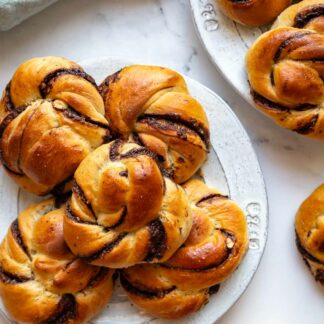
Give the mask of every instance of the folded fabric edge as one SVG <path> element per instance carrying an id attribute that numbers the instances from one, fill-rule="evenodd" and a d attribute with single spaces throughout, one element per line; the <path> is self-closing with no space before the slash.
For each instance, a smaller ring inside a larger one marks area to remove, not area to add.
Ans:
<path id="1" fill-rule="evenodd" d="M 44 9 L 57 1 L 58 0 L 0 0 L 0 30 L 3 31 L 9 30 L 22 22 L 33 15 L 38 13 Z"/>

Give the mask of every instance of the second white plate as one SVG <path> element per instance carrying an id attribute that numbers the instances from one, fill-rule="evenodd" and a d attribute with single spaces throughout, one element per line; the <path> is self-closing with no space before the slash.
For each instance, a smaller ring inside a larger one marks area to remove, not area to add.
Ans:
<path id="1" fill-rule="evenodd" d="M 203 44 L 214 63 L 227 80 L 249 103 L 253 104 L 250 92 L 247 75 L 245 69 L 245 57 L 248 49 L 260 35 L 269 29 L 267 26 L 257 27 L 256 28 L 243 26 L 235 22 L 223 15 L 219 8 L 216 0 L 190 0 L 193 18 L 199 35 Z"/>

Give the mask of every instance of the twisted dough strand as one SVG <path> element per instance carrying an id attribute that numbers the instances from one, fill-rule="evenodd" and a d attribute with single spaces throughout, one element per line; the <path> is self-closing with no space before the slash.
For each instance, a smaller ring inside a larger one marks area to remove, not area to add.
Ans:
<path id="1" fill-rule="evenodd" d="M 323 285 L 324 285 L 324 185 L 321 185 L 304 201 L 297 212 L 295 221 L 296 237 L 296 241 L 298 249 L 309 268 L 317 281 Z"/>
<path id="2" fill-rule="evenodd" d="M 246 60 L 247 71 L 251 87 L 252 96 L 257 107 L 281 126 L 314 138 L 324 139 L 324 118 L 323 109 L 324 87 L 323 83 L 324 67 L 324 36 L 311 31 L 292 28 L 278 28 L 262 35 L 249 50 Z"/>
<path id="3" fill-rule="evenodd" d="M 100 86 L 101 93 L 104 99 L 107 119 L 111 121 L 112 130 L 120 135 L 125 139 L 129 138 L 138 144 L 146 147 L 157 155 L 170 175 L 176 183 L 181 183 L 187 180 L 199 169 L 206 159 L 209 146 L 209 131 L 208 120 L 202 107 L 188 92 L 185 82 L 181 75 L 171 70 L 155 66 L 147 66 L 133 65 L 125 68 L 106 79 Z"/>
<path id="4" fill-rule="evenodd" d="M 235 202 L 222 195 L 217 191 L 209 188 L 199 180 L 194 179 L 186 183 L 184 188 L 190 200 L 193 217 L 193 225 L 187 240 L 170 259 L 160 264 L 143 264 L 128 268 L 121 271 L 121 282 L 132 302 L 145 311 L 155 316 L 165 318 L 178 318 L 189 314 L 197 310 L 208 301 L 209 295 L 217 290 L 217 285 L 230 276 L 240 263 L 247 249 L 248 242 L 247 225 L 244 214 Z"/>
<path id="5" fill-rule="evenodd" d="M 63 58 L 55 57 L 46 57 L 42 58 L 35 58 L 25 62 L 18 68 L 5 90 L 0 103 L 0 145 L 2 162 L 8 174 L 22 187 L 31 192 L 40 195 L 45 194 L 53 190 L 58 193 L 68 190 L 67 184 L 81 160 L 90 152 L 102 143 L 109 134 L 108 123 L 104 116 L 104 108 L 103 103 L 94 80 L 82 70 L 80 66 Z"/>
<path id="6" fill-rule="evenodd" d="M 292 27 L 299 28 L 310 29 L 319 33 L 324 34 L 324 4 L 323 0 L 304 0 L 289 7 L 280 14 L 271 29 L 275 29 L 281 27 Z"/>
<path id="7" fill-rule="evenodd" d="M 15 320 L 25 323 L 84 323 L 102 309 L 111 296 L 113 287 L 112 270 L 89 265 L 73 255 L 64 242 L 62 225 L 63 221 L 64 208 L 56 209 L 53 198 L 40 203 L 32 205 L 23 211 L 12 224 L 0 247 L 0 294 L 4 304 L 8 311 Z"/>
<path id="8" fill-rule="evenodd" d="M 148 150 L 134 143 L 128 143 L 122 140 L 117 140 L 97 149 L 81 163 L 75 174 L 75 182 L 71 201 L 67 208 L 64 220 L 64 231 L 66 241 L 74 254 L 85 258 L 93 264 L 117 268 L 130 266 L 140 262 L 156 262 L 168 259 L 174 252 L 186 239 L 190 231 L 192 221 L 187 198 L 182 188 L 163 176 L 155 160 L 155 155 Z"/>

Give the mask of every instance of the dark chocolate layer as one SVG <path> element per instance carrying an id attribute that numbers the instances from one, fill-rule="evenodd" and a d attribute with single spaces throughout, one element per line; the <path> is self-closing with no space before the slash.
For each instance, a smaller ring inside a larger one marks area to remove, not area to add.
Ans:
<path id="1" fill-rule="evenodd" d="M 120 70 L 115 73 L 109 76 L 101 83 L 99 87 L 99 91 L 101 95 L 103 98 L 105 105 L 107 106 L 106 100 L 110 89 L 109 87 L 119 79 L 119 76 L 122 70 Z M 106 107 L 106 109 L 109 109 L 109 107 Z"/>
<path id="2" fill-rule="evenodd" d="M 114 240 L 108 243 L 102 248 L 96 252 L 90 255 L 86 256 L 85 256 L 87 261 L 90 262 L 94 261 L 101 258 L 101 257 L 110 252 L 118 245 L 127 234 L 128 233 L 120 233 Z"/>
<path id="3" fill-rule="evenodd" d="M 309 23 L 313 20 L 319 17 L 324 15 L 324 5 L 322 4 L 315 4 L 317 5 L 307 7 L 302 10 L 295 16 L 294 23 L 293 27 L 298 28 L 303 28 Z"/>
<path id="4" fill-rule="evenodd" d="M 301 134 L 305 135 L 309 134 L 313 131 L 315 127 L 319 117 L 319 113 L 317 113 L 317 114 L 313 116 L 311 120 L 307 123 L 293 130 L 294 131 Z"/>
<path id="5" fill-rule="evenodd" d="M 186 120 L 175 114 L 166 114 L 162 115 L 152 114 L 144 114 L 138 118 L 138 122 L 146 123 L 154 127 L 169 130 L 167 129 L 176 130 L 178 135 L 181 139 L 186 140 L 187 136 L 189 130 L 197 134 L 202 140 L 207 148 L 209 147 L 210 137 L 209 130 L 206 128 L 198 121 L 194 119 Z"/>
<path id="6" fill-rule="evenodd" d="M 217 285 L 212 286 L 208 288 L 208 291 L 209 295 L 213 295 L 217 293 L 219 291 L 220 285 L 221 284 L 217 284 Z"/>
<path id="7" fill-rule="evenodd" d="M 165 229 L 162 222 L 158 219 L 157 219 L 153 221 L 147 226 L 150 233 L 150 240 L 149 244 L 148 251 L 144 260 L 144 261 L 149 262 L 153 260 L 154 259 L 161 259 L 163 256 L 166 250 L 167 242 L 167 237 Z"/>
<path id="8" fill-rule="evenodd" d="M 119 150 L 122 145 L 123 145 L 124 141 L 120 139 L 116 139 L 111 145 L 109 149 L 109 157 L 111 161 L 116 161 L 120 159 L 120 155 Z"/>
<path id="9" fill-rule="evenodd" d="M 61 110 L 59 109 L 57 109 L 58 112 L 62 112 L 64 116 L 68 118 L 76 121 L 80 123 L 87 123 L 101 128 L 108 129 L 108 125 L 105 124 L 97 121 L 92 120 L 92 119 L 81 114 L 77 111 L 71 107 L 69 107 L 69 108 Z"/>
<path id="10" fill-rule="evenodd" d="M 317 270 L 315 276 L 315 280 L 321 283 L 322 284 L 324 284 L 324 270 Z"/>
<path id="11" fill-rule="evenodd" d="M 87 221 L 84 221 L 82 220 L 74 214 L 71 208 L 70 202 L 68 202 L 66 206 L 66 214 L 69 218 L 75 222 L 79 223 L 79 224 L 96 225 L 98 224 Z"/>
<path id="12" fill-rule="evenodd" d="M 228 196 L 220 194 L 211 194 L 207 195 L 201 198 L 196 204 L 197 206 L 202 203 L 206 201 L 210 201 L 216 199 L 228 199 Z"/>
<path id="13" fill-rule="evenodd" d="M 54 71 L 50 73 L 44 78 L 39 87 L 39 90 L 42 97 L 45 98 L 50 92 L 52 90 L 53 84 L 60 76 L 65 75 L 73 75 L 78 76 L 84 79 L 89 82 L 94 86 L 97 88 L 96 82 L 95 81 L 92 77 L 82 70 L 76 68 L 72 69 L 62 68 Z"/>
<path id="14" fill-rule="evenodd" d="M 34 278 L 23 277 L 25 276 L 20 276 L 4 271 L 4 269 L 0 267 L 0 281 L 6 284 L 19 284 L 27 282 L 33 279 Z"/>
<path id="15" fill-rule="evenodd" d="M 15 107 L 12 101 L 10 90 L 11 84 L 11 80 L 7 85 L 5 89 L 5 94 L 4 101 L 5 99 L 5 104 L 7 111 L 12 112 L 15 110 Z"/>
<path id="16" fill-rule="evenodd" d="M 313 32 L 308 31 L 302 32 L 301 31 L 293 34 L 282 42 L 278 48 L 274 56 L 274 62 L 278 62 L 284 50 L 292 44 L 294 43 L 294 41 L 302 38 L 311 34 Z"/>
<path id="17" fill-rule="evenodd" d="M 99 283 L 105 279 L 107 275 L 110 270 L 110 269 L 102 267 L 101 266 L 97 274 L 93 277 L 92 277 L 88 283 L 87 287 L 85 289 L 93 288 L 97 286 Z"/>
<path id="18" fill-rule="evenodd" d="M 298 249 L 298 250 L 303 257 L 308 260 L 312 262 L 318 263 L 319 265 L 323 265 L 324 267 L 324 262 L 322 262 L 307 251 L 303 246 L 296 232 L 296 245 Z"/>
<path id="19" fill-rule="evenodd" d="M 166 295 L 172 292 L 172 291 L 176 289 L 176 287 L 170 287 L 172 288 L 162 290 L 162 289 L 158 290 L 150 289 L 146 287 L 138 287 L 129 281 L 123 273 L 121 270 L 120 275 L 120 281 L 124 289 L 128 292 L 132 294 L 140 296 L 144 298 L 150 298 L 148 299 L 158 298 L 162 298 Z"/>
<path id="20" fill-rule="evenodd" d="M 69 177 L 60 183 L 58 184 L 52 189 L 51 194 L 56 197 L 59 197 L 65 194 L 66 185 L 73 180 L 73 176 L 69 176 Z"/>
<path id="21" fill-rule="evenodd" d="M 25 253 L 29 258 L 30 256 L 27 247 L 24 242 L 20 231 L 19 226 L 18 219 L 16 219 L 11 225 L 11 231 L 14 238 L 17 243 L 20 247 Z"/>
<path id="22" fill-rule="evenodd" d="M 251 94 L 255 103 L 265 109 L 272 110 L 280 112 L 288 112 L 291 110 L 301 111 L 305 111 L 311 109 L 316 108 L 316 105 L 308 104 L 303 104 L 293 107 L 288 107 L 272 101 L 266 98 L 253 90 L 251 90 Z"/>
<path id="23" fill-rule="evenodd" d="M 54 312 L 50 316 L 47 320 L 44 321 L 40 324 L 66 324 L 71 320 L 75 319 L 77 315 L 77 303 L 74 296 L 71 294 L 66 294 L 61 297 L 61 298 Z"/>
<path id="24" fill-rule="evenodd" d="M 92 207 L 91 202 L 86 198 L 85 194 L 82 189 L 74 179 L 73 185 L 72 188 L 73 195 L 74 193 L 87 207 L 92 213 L 94 216 L 95 214 Z"/>

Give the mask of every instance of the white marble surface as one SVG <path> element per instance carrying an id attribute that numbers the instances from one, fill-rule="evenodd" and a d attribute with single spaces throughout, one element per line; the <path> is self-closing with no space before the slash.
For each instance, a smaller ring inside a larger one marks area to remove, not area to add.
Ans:
<path id="1" fill-rule="evenodd" d="M 324 316 L 324 290 L 314 282 L 295 249 L 293 224 L 295 211 L 302 200 L 318 185 L 324 180 L 324 143 L 307 139 L 277 127 L 269 120 L 244 102 L 228 85 L 210 62 L 195 33 L 187 0 L 63 0 L 24 22 L 10 31 L 0 33 L 0 88 L 4 87 L 16 67 L 23 61 L 33 56 L 60 55 L 75 60 L 105 55 L 120 56 L 131 60 L 168 66 L 186 74 L 209 87 L 224 98 L 234 110 L 246 128 L 253 142 L 263 170 L 268 191 L 270 208 L 270 217 L 269 238 L 265 254 L 259 269 L 247 291 L 239 301 L 218 323 L 223 324 L 305 324 L 322 324 Z"/>

